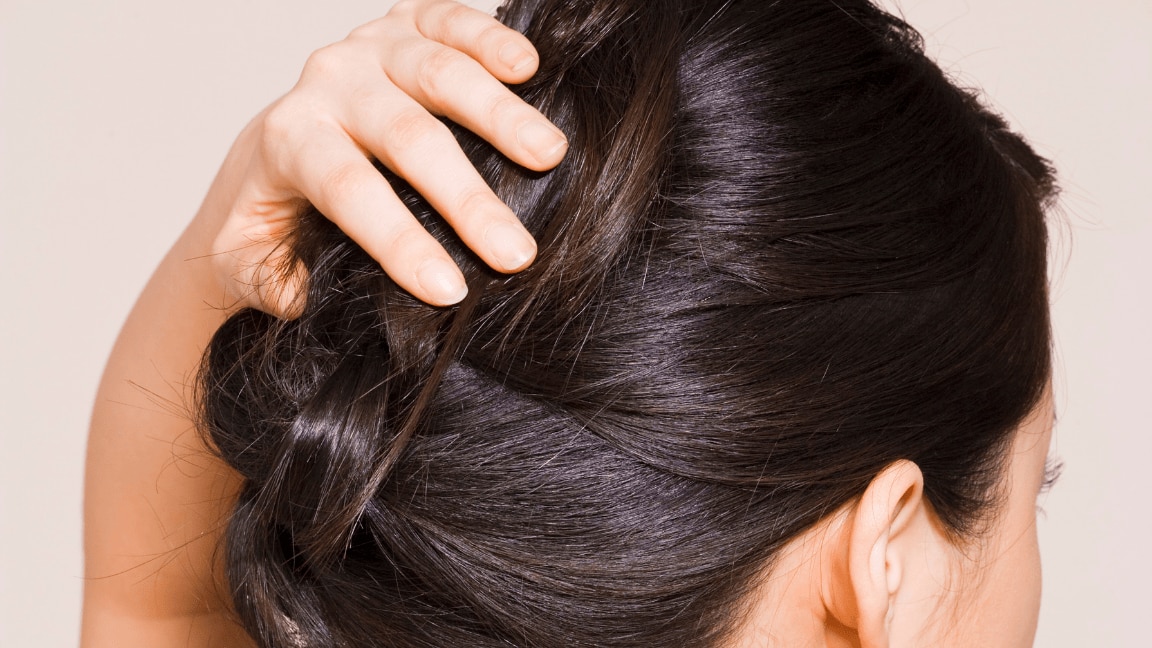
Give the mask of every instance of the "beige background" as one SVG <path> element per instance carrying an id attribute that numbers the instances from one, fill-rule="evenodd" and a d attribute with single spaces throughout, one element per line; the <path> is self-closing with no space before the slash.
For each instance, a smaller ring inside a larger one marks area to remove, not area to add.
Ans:
<path id="1" fill-rule="evenodd" d="M 196 208 L 231 140 L 250 116 L 291 86 L 307 54 L 386 10 L 389 1 L 214 0 L 174 3 L 145 0 L 0 0 L 0 426 L 0 647 L 65 646 L 76 643 L 81 585 L 81 483 L 86 421 L 101 368 L 122 320 L 150 271 Z M 962 81 L 983 87 L 1009 119 L 1058 165 L 1065 189 L 1054 278 L 1060 414 L 1057 443 L 1068 467 L 1063 481 L 1047 499 L 1040 528 L 1047 569 L 1038 647 L 1149 646 L 1146 617 L 1152 602 L 1152 518 L 1147 496 L 1152 448 L 1148 406 L 1152 396 L 1152 309 L 1148 282 L 1152 277 L 1152 223 L 1146 201 L 1152 178 L 1152 2 L 1142 0 L 902 0 L 909 21 L 924 31 L 931 49 Z"/>

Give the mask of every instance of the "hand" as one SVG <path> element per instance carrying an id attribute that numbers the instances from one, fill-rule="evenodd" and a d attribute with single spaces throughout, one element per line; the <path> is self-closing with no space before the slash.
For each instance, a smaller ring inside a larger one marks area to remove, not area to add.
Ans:
<path id="1" fill-rule="evenodd" d="M 296 316 L 302 309 L 303 269 L 282 267 L 286 250 L 283 243 L 305 201 L 314 205 L 379 262 L 388 275 L 416 298 L 439 306 L 458 302 L 468 292 L 462 275 L 444 249 L 412 216 L 368 159 L 373 156 L 419 191 L 453 227 L 464 242 L 495 270 L 515 273 L 535 258 L 536 244 L 514 214 L 491 191 L 468 160 L 449 130 L 432 115 L 443 115 L 483 137 L 512 160 L 530 169 L 544 171 L 558 164 L 568 147 L 563 133 L 499 82 L 521 83 L 537 71 L 538 55 L 526 38 L 483 13 L 448 0 L 403 0 L 382 18 L 357 28 L 344 40 L 312 53 L 295 88 L 258 115 L 241 133 L 211 189 L 200 218 L 212 220 L 214 263 L 234 306 L 254 307 L 282 317 Z"/>

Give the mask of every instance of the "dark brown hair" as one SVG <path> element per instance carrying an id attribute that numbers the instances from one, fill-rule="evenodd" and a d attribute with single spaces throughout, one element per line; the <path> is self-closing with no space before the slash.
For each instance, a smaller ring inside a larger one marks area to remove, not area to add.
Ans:
<path id="1" fill-rule="evenodd" d="M 1017 135 L 926 58 L 914 30 L 864 0 L 522 0 L 504 8 L 502 18 L 537 44 L 541 71 L 516 91 L 557 123 L 571 139 L 568 158 L 551 174 L 526 172 L 465 132 L 459 136 L 480 170 L 539 240 L 539 260 L 515 277 L 493 273 L 462 247 L 436 213 L 399 179 L 389 179 L 465 269 L 471 293 L 459 307 L 440 309 L 420 304 L 393 284 L 367 255 L 315 212 L 305 215 L 290 245 L 311 276 L 305 314 L 287 323 L 251 310 L 234 315 L 214 337 L 202 373 L 204 430 L 246 482 L 230 522 L 225 550 L 236 609 L 250 633 L 264 646 L 645 646 L 718 646 L 733 628 L 743 598 L 782 545 L 861 493 L 881 468 L 902 458 L 921 466 L 929 503 L 957 538 L 974 538 L 992 510 L 1012 432 L 1038 401 L 1050 372 L 1044 207 L 1053 192 L 1051 170 Z"/>

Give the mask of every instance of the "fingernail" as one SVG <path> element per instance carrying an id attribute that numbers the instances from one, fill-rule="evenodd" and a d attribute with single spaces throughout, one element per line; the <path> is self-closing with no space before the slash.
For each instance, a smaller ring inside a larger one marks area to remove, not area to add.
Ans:
<path id="1" fill-rule="evenodd" d="M 512 43 L 507 43 L 501 47 L 498 53 L 498 59 L 514 72 L 517 72 L 525 68 L 532 63 L 535 57 L 527 50 L 518 44 Z"/>
<path id="2" fill-rule="evenodd" d="M 463 277 L 459 270 L 454 264 L 444 260 L 434 258 L 426 261 L 420 266 L 417 272 L 417 278 L 420 285 L 436 304 L 447 305 L 458 303 L 467 295 L 468 289 Z"/>
<path id="3" fill-rule="evenodd" d="M 489 227 L 485 234 L 485 241 L 491 253 L 500 264 L 502 270 L 511 272 L 516 271 L 526 266 L 536 253 L 536 245 L 534 240 L 522 227 L 508 223 L 498 223 Z"/>
<path id="4" fill-rule="evenodd" d="M 538 120 L 532 120 L 521 126 L 518 132 L 518 139 L 521 145 L 534 154 L 541 163 L 550 163 L 556 159 L 559 152 L 567 147 L 567 142 L 562 133 L 552 126 Z"/>

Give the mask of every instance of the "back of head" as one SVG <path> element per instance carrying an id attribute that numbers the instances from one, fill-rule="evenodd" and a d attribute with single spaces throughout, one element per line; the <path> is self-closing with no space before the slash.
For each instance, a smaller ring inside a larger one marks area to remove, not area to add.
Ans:
<path id="1" fill-rule="evenodd" d="M 1043 206 L 1052 191 L 1050 170 L 1024 143 L 923 56 L 916 32 L 863 0 L 766 2 L 758 0 L 513 0 L 502 18 L 537 44 L 541 71 L 518 91 L 570 137 L 568 159 L 549 175 L 526 172 L 464 132 L 466 151 L 539 241 L 539 260 L 515 277 L 493 274 L 459 244 L 436 214 L 398 179 L 393 183 L 467 271 L 471 295 L 456 309 L 422 306 L 391 283 L 372 260 L 319 215 L 305 216 L 292 246 L 311 274 L 306 313 L 290 323 L 249 311 L 234 316 L 215 336 L 204 368 L 204 426 L 221 453 L 247 480 L 230 524 L 226 552 L 237 609 L 252 635 L 268 646 L 716 646 L 731 629 L 742 600 L 785 543 L 861 492 L 881 469 L 900 458 L 916 462 L 924 473 L 926 497 L 952 533 L 974 538 L 995 501 L 1006 443 L 1040 396 L 1050 371 Z"/>

